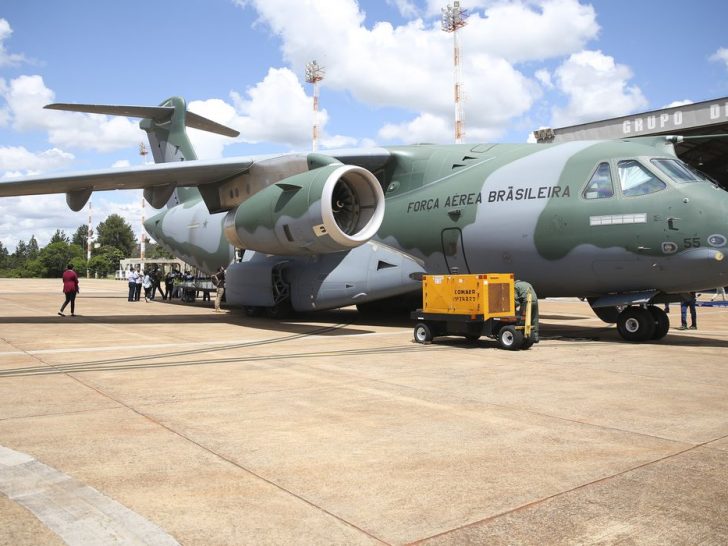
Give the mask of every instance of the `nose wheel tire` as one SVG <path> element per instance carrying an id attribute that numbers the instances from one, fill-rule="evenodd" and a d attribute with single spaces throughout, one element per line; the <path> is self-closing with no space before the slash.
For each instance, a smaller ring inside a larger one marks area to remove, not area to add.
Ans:
<path id="1" fill-rule="evenodd" d="M 651 311 L 641 307 L 628 307 L 619 314 L 617 322 L 617 328 L 621 337 L 627 341 L 632 342 L 640 342 L 652 339 L 656 331 L 656 321 Z"/>

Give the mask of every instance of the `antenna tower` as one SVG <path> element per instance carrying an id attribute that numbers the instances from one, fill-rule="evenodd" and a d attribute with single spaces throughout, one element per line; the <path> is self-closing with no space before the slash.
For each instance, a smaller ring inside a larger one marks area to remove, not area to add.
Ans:
<path id="1" fill-rule="evenodd" d="M 442 22 L 441 27 L 443 31 L 453 34 L 454 70 L 455 124 L 455 143 L 461 143 L 464 133 L 463 108 L 462 105 L 462 76 L 460 60 L 461 60 L 460 49 L 458 35 L 458 30 L 466 25 L 468 14 L 466 10 L 460 7 L 460 2 L 456 0 L 452 5 L 448 4 L 446 7 L 441 9 L 442 15 Z"/>
<path id="2" fill-rule="evenodd" d="M 305 74 L 306 82 L 313 85 L 313 122 L 312 145 L 312 149 L 315 153 L 318 149 L 318 113 L 319 91 L 319 82 L 324 79 L 325 72 L 324 68 L 319 65 L 315 59 L 306 65 Z"/>

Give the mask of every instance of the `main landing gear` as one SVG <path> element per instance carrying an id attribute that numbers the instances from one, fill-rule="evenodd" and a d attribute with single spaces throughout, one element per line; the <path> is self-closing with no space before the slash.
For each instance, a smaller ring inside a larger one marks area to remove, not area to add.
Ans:
<path id="1" fill-rule="evenodd" d="M 661 339 L 668 333 L 670 324 L 668 314 L 659 307 L 651 305 L 646 307 L 631 306 L 624 309 L 616 316 L 616 322 L 618 331 L 622 338 L 631 342 L 641 342 Z"/>

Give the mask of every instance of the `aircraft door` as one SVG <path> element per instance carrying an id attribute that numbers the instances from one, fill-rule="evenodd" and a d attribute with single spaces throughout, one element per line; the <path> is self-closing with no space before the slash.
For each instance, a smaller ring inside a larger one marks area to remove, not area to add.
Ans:
<path id="1" fill-rule="evenodd" d="M 448 270 L 452 274 L 458 273 L 463 274 L 470 272 L 465 255 L 461 230 L 458 228 L 448 228 L 443 230 L 441 236 L 444 256 Z"/>

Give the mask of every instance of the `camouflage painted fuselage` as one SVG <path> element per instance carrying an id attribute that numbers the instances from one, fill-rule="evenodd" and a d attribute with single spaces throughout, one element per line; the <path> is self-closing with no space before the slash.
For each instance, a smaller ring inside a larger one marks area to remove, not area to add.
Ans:
<path id="1" fill-rule="evenodd" d="M 653 172 L 667 184 L 664 190 L 644 195 L 624 196 L 617 187 L 613 196 L 605 199 L 586 199 L 582 192 L 598 164 L 606 161 L 616 170 L 616 161 L 637 159 L 650 168 L 649 158 L 674 157 L 652 146 L 622 141 L 598 142 L 584 141 L 553 145 L 420 146 L 393 150 L 399 161 L 388 182 L 385 219 L 378 233 L 378 239 L 424 260 L 428 272 L 446 272 L 456 267 L 460 273 L 511 272 L 533 284 L 540 296 L 594 296 L 606 293 L 655 289 L 671 294 L 728 284 L 728 260 L 722 260 L 728 234 L 728 193 L 710 183 L 676 183 L 654 168 Z"/>
<path id="2" fill-rule="evenodd" d="M 669 148 L 637 140 L 600 142 L 586 141 L 547 145 L 490 144 L 442 146 L 423 145 L 389 148 L 375 172 L 385 191 L 385 216 L 374 239 L 420 261 L 427 273 L 512 272 L 533 284 L 539 296 L 591 296 L 652 289 L 671 294 L 728 284 L 728 260 L 723 260 L 728 234 L 728 193 L 709 182 L 678 183 L 650 164 L 651 158 L 674 158 Z M 181 257 L 209 272 L 230 262 L 234 250 L 224 235 L 224 213 L 210 214 L 200 198 L 167 209 L 146 222 L 149 234 Z M 619 189 L 618 161 L 637 160 L 665 184 L 662 190 L 632 197 Z M 609 164 L 615 181 L 614 196 L 589 200 L 584 189 L 600 162 Z M 331 156 L 347 164 L 347 159 L 332 152 Z M 278 229 L 273 221 L 267 229 Z"/>

